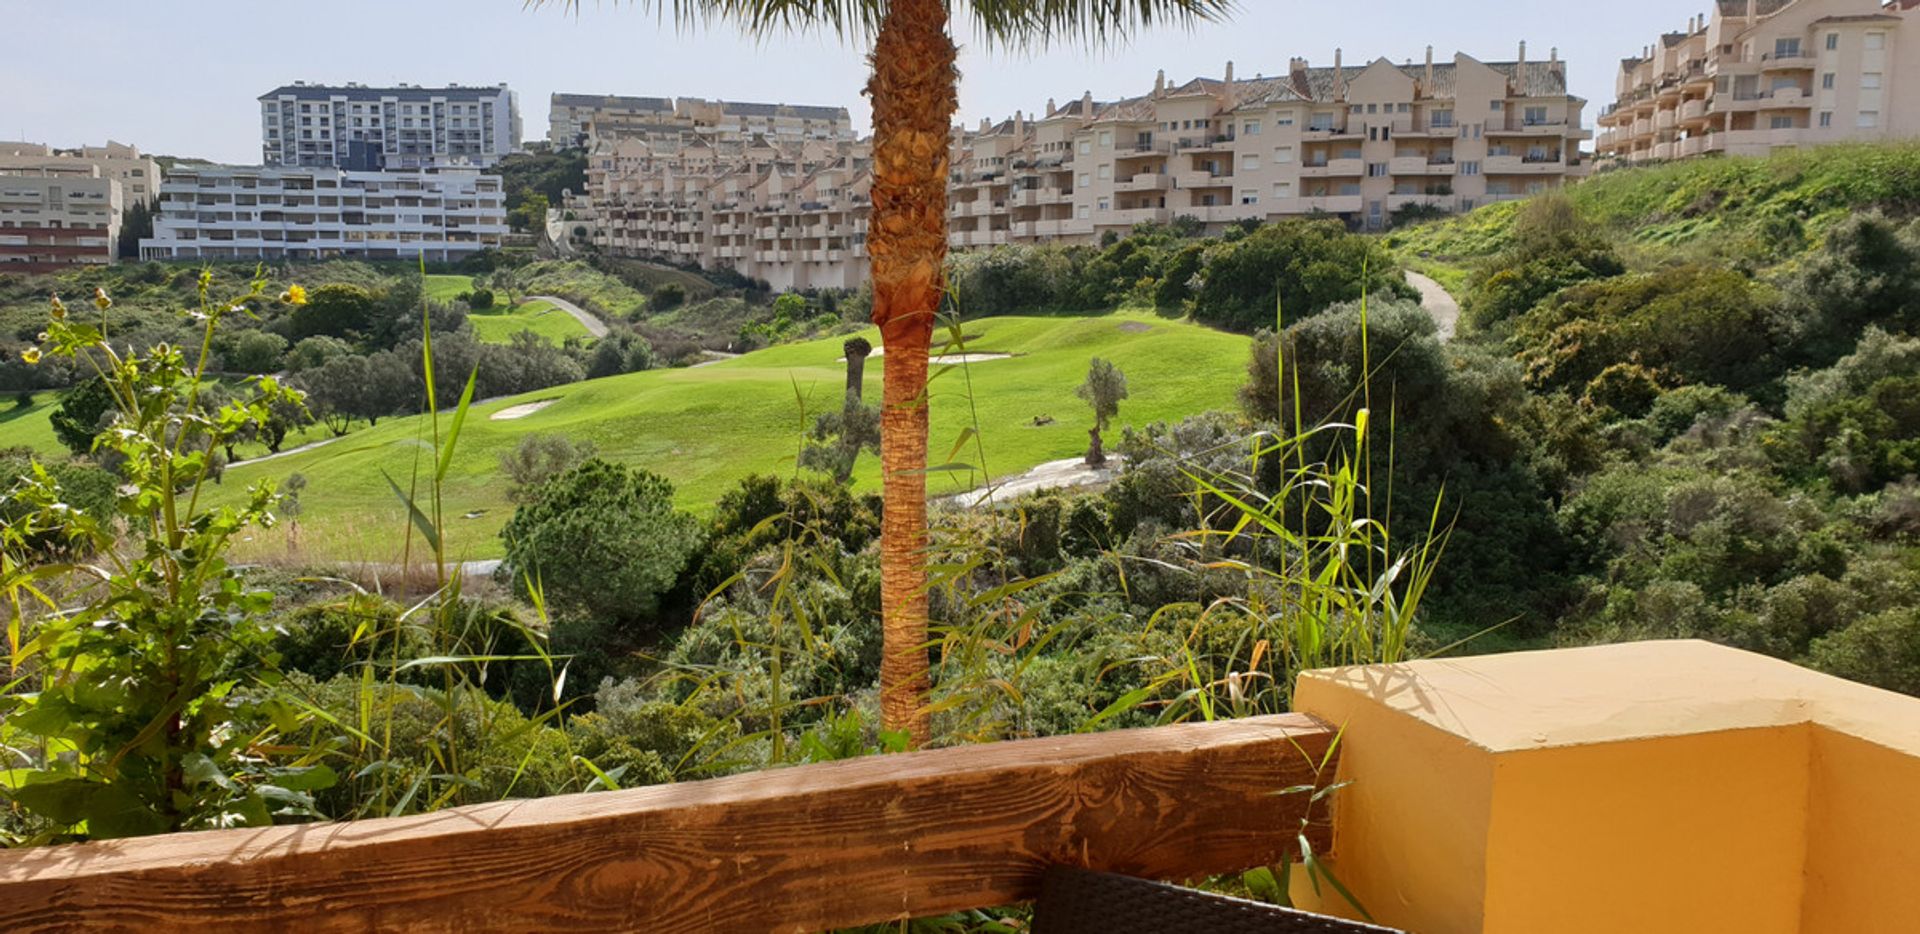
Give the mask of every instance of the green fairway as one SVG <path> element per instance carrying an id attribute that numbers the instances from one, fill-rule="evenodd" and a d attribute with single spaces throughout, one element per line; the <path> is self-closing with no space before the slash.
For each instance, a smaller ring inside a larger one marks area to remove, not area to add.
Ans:
<path id="1" fill-rule="evenodd" d="M 557 345 L 562 344 L 569 338 L 590 338 L 590 332 L 570 314 L 546 302 L 537 300 L 523 303 L 509 310 L 502 305 L 483 311 L 469 311 L 468 320 L 478 340 L 491 343 L 509 343 L 513 335 L 521 331 L 531 331 Z"/>
<path id="2" fill-rule="evenodd" d="M 39 454 L 50 455 L 64 455 L 67 451 L 54 434 L 49 419 L 60 400 L 59 391 L 43 390 L 35 393 L 35 401 L 27 408 L 16 408 L 9 398 L 0 410 L 0 448 L 28 448 Z"/>
<path id="3" fill-rule="evenodd" d="M 839 338 L 776 347 L 708 367 L 650 371 L 579 383 L 476 406 L 462 430 L 444 495 L 449 542 L 455 556 L 475 558 L 500 554 L 497 533 L 511 513 L 497 459 L 528 433 L 550 433 L 593 443 L 603 456 L 656 471 L 675 482 L 682 507 L 704 513 L 723 490 L 751 472 L 790 473 L 810 415 L 839 403 L 844 381 Z M 1246 363 L 1247 338 L 1125 311 L 1098 317 L 1004 317 L 968 322 L 969 352 L 1010 353 L 1012 358 L 936 368 L 931 387 L 932 422 L 930 460 L 941 464 L 976 417 L 988 474 L 997 479 L 1085 451 L 1091 412 L 1073 395 L 1094 355 L 1114 360 L 1126 372 L 1131 393 L 1108 437 L 1117 438 L 1121 428 L 1233 405 Z M 307 452 L 229 469 L 220 496 L 238 496 L 248 483 L 302 473 L 307 480 L 298 536 L 300 555 L 341 560 L 392 560 L 399 551 L 405 515 L 381 471 L 406 488 L 416 466 L 425 471 L 425 418 L 392 419 Z M 288 529 L 285 525 L 241 546 L 250 555 L 286 554 Z M 937 473 L 929 481 L 934 493 L 959 492 L 985 479 L 979 475 Z M 877 460 L 865 455 L 855 476 L 857 489 L 878 489 Z M 512 406 L 549 399 L 551 404 L 523 418 L 496 421 L 492 416 Z M 867 397 L 878 402 L 884 357 L 867 365 Z M 971 443 L 952 460 L 975 461 Z"/>
<path id="4" fill-rule="evenodd" d="M 513 335 L 521 331 L 531 331 L 557 345 L 564 343 L 568 338 L 588 338 L 592 335 L 582 324 L 567 313 L 545 301 L 529 301 L 510 307 L 505 304 L 507 297 L 503 292 L 495 291 L 496 305 L 483 311 L 468 310 L 468 319 L 478 340 L 490 343 L 509 343 Z M 427 297 L 433 301 L 464 306 L 458 296 L 473 289 L 472 277 L 456 275 L 426 275 L 423 289 Z"/>

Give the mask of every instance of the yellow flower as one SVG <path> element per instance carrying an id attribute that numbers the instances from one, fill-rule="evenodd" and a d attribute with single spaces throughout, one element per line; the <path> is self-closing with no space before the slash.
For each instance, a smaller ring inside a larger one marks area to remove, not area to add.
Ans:
<path id="1" fill-rule="evenodd" d="M 281 294 L 280 300 L 285 303 L 295 305 L 307 305 L 307 292 L 301 285 L 294 284 Z"/>
<path id="2" fill-rule="evenodd" d="M 30 365 L 37 364 L 41 358 L 41 350 L 37 347 L 26 347 L 20 354 L 24 362 Z"/>
<path id="3" fill-rule="evenodd" d="M 54 320 L 59 320 L 64 319 L 67 313 L 66 307 L 56 293 L 51 299 L 51 315 Z"/>
<path id="4" fill-rule="evenodd" d="M 102 288 L 96 288 L 93 302 L 98 309 L 104 311 L 111 307 L 113 301 Z"/>

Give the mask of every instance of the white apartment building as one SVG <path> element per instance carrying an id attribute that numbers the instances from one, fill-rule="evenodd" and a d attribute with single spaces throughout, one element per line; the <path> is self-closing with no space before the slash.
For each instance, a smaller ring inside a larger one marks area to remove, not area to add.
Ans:
<path id="1" fill-rule="evenodd" d="M 1617 100 L 1598 117 L 1597 153 L 1602 157 L 1635 162 L 1717 153 L 1760 156 L 1779 149 L 1846 141 L 1920 136 L 1920 0 L 1718 0 L 1711 14 L 1689 20 L 1684 30 L 1664 34 L 1638 55 L 1623 60 L 1616 78 Z"/>
<path id="2" fill-rule="evenodd" d="M 103 146 L 85 146 L 69 149 L 57 149 L 44 144 L 12 142 L 0 142 L 0 172 L 43 168 L 64 169 L 79 166 L 92 166 L 99 169 L 99 175 L 119 182 L 127 205 L 156 198 L 161 177 L 157 162 L 134 146 L 110 141 Z"/>
<path id="3" fill-rule="evenodd" d="M 501 178 L 472 169 L 443 169 L 431 171 L 357 172 L 331 168 L 257 167 L 181 164 L 165 174 L 153 236 L 140 243 L 143 260 L 315 260 L 333 258 L 458 260 L 482 250 L 499 248 L 508 230 Z"/>
<path id="4" fill-rule="evenodd" d="M 297 82 L 260 95 L 263 163 L 269 166 L 337 167 L 357 171 L 376 171 L 387 168 L 408 170 L 447 166 L 490 166 L 518 149 L 522 129 L 516 94 L 505 86 L 428 88 L 415 85 L 378 88 L 357 84 L 330 86 Z"/>
<path id="5" fill-rule="evenodd" d="M 591 147 L 600 140 L 646 139 L 657 144 L 668 144 L 695 137 L 744 138 L 758 135 L 775 142 L 855 139 L 847 108 L 684 98 L 642 97 L 556 93 L 551 96 L 548 139 L 553 148 Z"/>
<path id="6" fill-rule="evenodd" d="M 1385 59 L 1347 67 L 1336 49 L 1332 68 L 1293 59 L 1284 75 L 1236 78 L 1230 62 L 1224 76 L 1169 85 L 1162 74 L 1149 94 L 1101 103 L 1088 95 L 1029 120 L 1024 114 L 953 135 L 949 212 L 950 242 L 954 250 L 1038 242 L 1087 242 L 1143 224 L 1189 216 L 1215 232 L 1232 223 L 1324 213 L 1375 229 L 1409 203 L 1456 211 L 1535 193 L 1588 173 L 1581 151 L 1583 100 L 1566 92 L 1565 65 L 1551 52 L 1546 61 L 1528 61 L 1523 43 L 1515 60 L 1485 63 L 1460 53 L 1451 61 L 1395 64 Z M 696 134 L 677 142 L 651 140 L 599 141 L 589 160 L 588 191 L 569 200 L 575 234 L 609 252 L 736 270 L 780 288 L 857 285 L 867 273 L 863 240 L 869 187 L 867 143 L 808 147 Z"/>
<path id="7" fill-rule="evenodd" d="M 103 174 L 101 166 L 85 164 L 58 164 L 27 168 L 0 168 L 0 274 L 12 273 L 30 275 L 55 272 L 77 265 L 103 265 L 113 263 L 124 203 L 121 182 Z"/>

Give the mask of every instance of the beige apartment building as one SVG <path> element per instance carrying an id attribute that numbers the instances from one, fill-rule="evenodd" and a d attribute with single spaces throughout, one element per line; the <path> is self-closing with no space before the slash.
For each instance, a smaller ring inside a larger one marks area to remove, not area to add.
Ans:
<path id="1" fill-rule="evenodd" d="M 1624 59 L 1616 79 L 1617 100 L 1598 117 L 1597 154 L 1604 158 L 1639 162 L 1715 153 L 1763 155 L 1777 149 L 1845 141 L 1920 136 L 1920 0 L 1719 0 L 1711 14 L 1690 20 L 1684 30 L 1664 34 L 1637 56 Z"/>
<path id="2" fill-rule="evenodd" d="M 161 175 L 157 162 L 135 146 L 109 141 L 104 146 L 85 146 L 69 149 L 56 149 L 45 144 L 0 142 L 0 171 L 46 168 L 62 169 L 77 166 L 97 167 L 101 176 L 117 180 L 121 185 L 124 199 L 128 205 L 141 201 L 151 201 L 158 197 Z"/>
<path id="3" fill-rule="evenodd" d="M 1545 61 L 1528 61 L 1523 43 L 1515 60 L 1487 63 L 1459 53 L 1450 61 L 1390 62 L 1345 65 L 1338 49 L 1329 68 L 1294 59 L 1282 75 L 1237 78 L 1230 62 L 1223 76 L 1170 85 L 1162 75 L 1148 94 L 1100 103 L 1091 96 L 955 132 L 951 156 L 950 239 L 953 249 L 985 248 L 1008 243 L 1089 242 L 1145 224 L 1190 217 L 1214 232 L 1234 223 L 1316 214 L 1334 215 L 1360 227 L 1382 228 L 1397 209 L 1416 203 L 1454 211 L 1534 193 L 1584 175 L 1582 99 L 1567 93 L 1564 63 L 1551 51 Z M 681 143 L 636 139 L 597 142 L 589 161 L 588 191 L 569 200 L 574 236 L 614 254 L 655 257 L 709 268 L 728 267 L 778 288 L 849 287 L 867 275 L 863 243 L 871 158 L 864 142 L 797 143 L 714 133 L 683 136 Z"/>
<path id="4" fill-rule="evenodd" d="M 0 143 L 0 273 L 42 274 L 77 265 L 111 264 L 114 260 L 123 211 L 133 203 L 156 199 L 161 175 L 154 160 L 131 146 L 110 142 L 104 146 L 57 149 L 41 144 Z"/>
<path id="5" fill-rule="evenodd" d="M 852 140 L 855 136 L 847 108 L 684 98 L 643 97 L 557 93 L 551 96 L 548 141 L 555 150 L 574 147 L 592 148 L 597 141 L 641 138 L 667 145 L 692 136 L 760 136 L 779 142 L 807 140 Z"/>

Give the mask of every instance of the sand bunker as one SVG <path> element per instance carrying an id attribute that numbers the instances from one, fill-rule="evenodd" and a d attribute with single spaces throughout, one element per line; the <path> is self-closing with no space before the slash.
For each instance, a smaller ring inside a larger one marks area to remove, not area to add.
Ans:
<path id="1" fill-rule="evenodd" d="M 555 403 L 557 399 L 547 399 L 506 407 L 492 414 L 489 420 L 511 420 L 523 418 L 535 413 Z"/>

